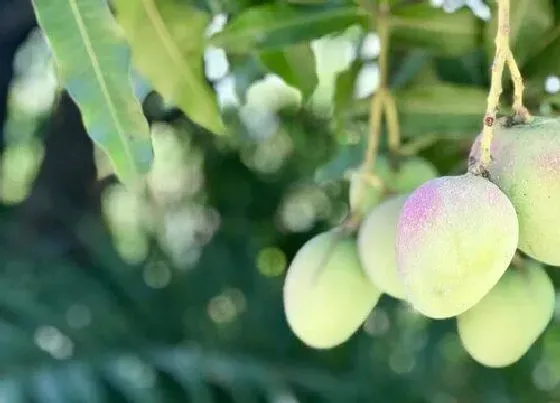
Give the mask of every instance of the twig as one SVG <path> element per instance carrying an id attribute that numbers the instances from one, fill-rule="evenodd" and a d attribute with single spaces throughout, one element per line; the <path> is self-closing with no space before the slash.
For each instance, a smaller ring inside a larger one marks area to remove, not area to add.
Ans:
<path id="1" fill-rule="evenodd" d="M 523 104 L 523 96 L 524 86 L 522 76 L 514 57 L 511 49 L 508 49 L 507 62 L 514 86 L 513 105 L 512 105 L 517 119 L 521 122 L 527 121 L 531 117 L 527 109 Z"/>
<path id="2" fill-rule="evenodd" d="M 392 94 L 388 93 L 384 96 L 385 107 L 384 109 L 387 127 L 388 135 L 388 145 L 389 151 L 392 156 L 400 155 L 400 132 L 397 109 L 395 100 Z"/>
<path id="3" fill-rule="evenodd" d="M 378 182 L 379 180 L 374 173 L 374 169 L 379 146 L 379 141 L 382 117 L 385 106 L 385 98 L 387 97 L 388 55 L 389 29 L 389 18 L 390 12 L 389 5 L 387 0 L 381 0 L 377 10 L 377 16 L 370 10 L 371 17 L 376 20 L 372 22 L 372 27 L 376 22 L 380 43 L 380 52 L 378 60 L 379 72 L 380 79 L 378 88 L 376 92 L 372 97 L 370 106 L 369 123 L 367 146 L 360 174 L 369 176 L 369 181 L 361 180 L 357 195 L 358 205 L 359 206 L 369 182 L 373 179 Z M 369 8 L 364 0 L 362 0 L 362 7 L 368 11 Z"/>
<path id="4" fill-rule="evenodd" d="M 492 67 L 491 84 L 487 102 L 487 109 L 483 121 L 483 128 L 481 138 L 481 150 L 480 159 L 478 165 L 473 167 L 473 173 L 483 175 L 487 172 L 488 165 L 491 161 L 491 145 L 493 134 L 494 125 L 502 91 L 502 79 L 504 67 L 506 63 L 511 73 L 512 80 L 514 84 L 514 91 L 513 108 L 516 114 L 516 118 L 521 122 L 525 122 L 529 117 L 529 113 L 523 105 L 522 92 L 523 94 L 523 84 L 521 74 L 511 51 L 509 44 L 510 25 L 509 22 L 510 0 L 498 0 L 498 23 L 495 41 L 496 50 Z"/>

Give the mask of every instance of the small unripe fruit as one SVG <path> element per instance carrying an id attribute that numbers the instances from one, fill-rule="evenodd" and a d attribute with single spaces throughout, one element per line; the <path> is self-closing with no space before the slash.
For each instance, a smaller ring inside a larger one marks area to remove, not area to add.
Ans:
<path id="1" fill-rule="evenodd" d="M 553 284 L 543 268 L 536 264 L 532 264 L 525 268 L 510 268 L 503 276 L 496 285 L 480 302 L 457 318 L 457 328 L 462 343 L 466 351 L 478 362 L 489 367 L 503 367 L 513 364 L 524 355 L 543 332 L 550 321 L 554 312 L 555 300 L 555 293 Z"/>
<path id="2" fill-rule="evenodd" d="M 383 186 L 377 186 L 366 179 L 360 173 L 360 171 L 353 174 L 350 181 L 349 198 L 351 210 L 358 212 L 364 215 L 381 202 L 385 193 L 396 194 L 410 193 L 423 183 L 437 176 L 437 172 L 434 166 L 430 162 L 418 157 L 414 157 L 401 161 L 398 172 L 392 169 L 387 158 L 383 156 L 378 156 L 374 172 L 379 178 L 383 182 Z M 359 194 L 362 181 L 364 186 L 361 197 Z"/>
<path id="3" fill-rule="evenodd" d="M 560 266 L 560 121 L 555 119 L 535 117 L 529 124 L 507 127 L 502 123 L 495 126 L 491 150 L 492 160 L 488 167 L 489 179 L 496 184 L 509 197 L 517 212 L 519 223 L 519 249 L 534 258 L 550 265 Z M 471 151 L 470 164 L 476 164 L 480 157 L 480 138 L 476 139 Z"/>
<path id="4" fill-rule="evenodd" d="M 290 328 L 301 341 L 310 346 L 319 349 L 331 348 L 344 342 L 358 330 L 378 301 L 381 293 L 369 280 L 361 267 L 358 256 L 356 242 L 336 231 L 330 231 L 318 235 L 307 242 L 296 254 L 287 272 L 283 292 L 285 315 Z"/>
<path id="5" fill-rule="evenodd" d="M 366 272 L 374 284 L 383 292 L 396 298 L 403 299 L 405 295 L 403 282 L 397 271 L 396 253 L 395 246 L 397 224 L 401 210 L 408 196 L 401 195 L 389 198 L 373 209 L 361 224 L 358 235 L 358 249 L 361 262 Z"/>
<path id="6" fill-rule="evenodd" d="M 497 282 L 507 268 L 515 252 L 518 240 L 518 224 L 515 210 L 506 196 L 493 184 L 481 177 L 470 174 L 436 178 L 419 187 L 406 201 L 398 221 L 396 246 L 398 270 L 403 279 L 407 299 L 420 313 L 433 318 L 445 318 L 458 315 L 475 305 Z"/>

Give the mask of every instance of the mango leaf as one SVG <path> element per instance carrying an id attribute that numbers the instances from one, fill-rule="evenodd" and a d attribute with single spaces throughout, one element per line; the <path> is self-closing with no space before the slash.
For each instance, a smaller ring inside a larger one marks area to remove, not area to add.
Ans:
<path id="1" fill-rule="evenodd" d="M 511 0 L 510 5 L 510 43 L 518 64 L 522 65 L 533 52 L 535 47 L 541 43 L 543 35 L 553 28 L 555 22 L 553 6 L 549 0 Z M 493 17 L 490 23 L 486 25 L 486 48 L 491 60 L 495 50 L 494 40 L 497 28 L 497 3 L 493 0 Z"/>
<path id="2" fill-rule="evenodd" d="M 348 69 L 337 74 L 335 81 L 335 86 L 333 100 L 333 114 L 336 118 L 343 114 L 344 111 L 354 103 L 355 99 L 355 91 L 357 78 L 364 64 L 363 60 L 355 60 Z"/>
<path id="3" fill-rule="evenodd" d="M 180 0 L 116 0 L 117 19 L 122 26 L 131 45 L 136 67 L 150 81 L 165 100 L 174 104 L 196 123 L 217 134 L 223 134 L 225 130 L 222 121 L 215 93 L 205 79 L 203 65 L 203 36 L 210 19 L 209 15 Z"/>
<path id="4" fill-rule="evenodd" d="M 470 137 L 481 128 L 481 121 L 485 109 L 487 94 L 486 90 L 467 86 L 440 82 L 427 85 L 418 84 L 394 92 L 403 137 L 414 137 L 424 135 L 428 133 L 448 137 Z M 366 118 L 369 111 L 369 99 L 360 102 L 348 111 L 354 118 L 359 117 Z"/>
<path id="5" fill-rule="evenodd" d="M 395 65 L 396 59 L 394 56 L 391 60 L 393 66 L 394 64 L 396 68 L 390 69 L 389 84 L 391 88 L 395 89 L 404 87 L 414 79 L 419 74 L 424 74 L 426 69 L 431 70 L 431 56 L 424 50 L 416 49 L 409 52 L 403 57 L 398 60 L 398 65 Z"/>
<path id="6" fill-rule="evenodd" d="M 325 184 L 334 181 L 339 180 L 344 177 L 349 170 L 359 167 L 363 158 L 365 147 L 365 140 L 357 144 L 347 144 L 340 147 L 334 157 L 327 163 L 317 168 L 314 175 L 314 181 L 319 184 Z"/>
<path id="7" fill-rule="evenodd" d="M 465 54 L 477 48 L 480 33 L 482 29 L 482 22 L 466 8 L 461 9 L 453 13 L 447 13 L 440 8 L 436 8 L 426 3 L 412 5 L 395 9 L 391 17 L 391 42 L 394 46 L 404 48 L 419 48 L 427 50 L 436 55 L 453 56 Z"/>
<path id="8" fill-rule="evenodd" d="M 238 53 L 251 52 L 255 50 L 276 49 L 289 45 L 307 41 L 318 38 L 324 35 L 342 31 L 354 24 L 367 25 L 367 17 L 359 7 L 355 6 L 334 7 L 326 8 L 302 7 L 291 6 L 287 4 L 278 3 L 256 6 L 248 9 L 228 23 L 221 32 L 217 33 L 211 37 L 209 43 L 214 46 L 222 48 L 229 52 Z"/>
<path id="9" fill-rule="evenodd" d="M 435 85 L 419 86 L 396 92 L 395 97 L 402 131 L 409 136 L 415 136 L 427 133 L 435 133 L 447 136 L 470 136 L 480 129 L 488 94 L 485 90 L 467 86 L 440 83 Z"/>
<path id="10" fill-rule="evenodd" d="M 278 75 L 289 85 L 300 90 L 304 99 L 308 99 L 313 93 L 318 82 L 316 67 L 315 56 L 309 44 L 307 43 L 296 44 L 291 45 L 282 50 L 277 50 L 263 51 L 259 56 L 261 63 L 270 71 Z"/>
<path id="11" fill-rule="evenodd" d="M 119 177 L 126 184 L 136 184 L 150 168 L 153 158 L 153 152 L 149 134 L 149 127 L 142 113 L 141 105 L 136 98 L 130 76 L 130 61 L 128 48 L 123 38 L 119 35 L 118 26 L 114 20 L 106 3 L 98 0 L 33 0 L 34 9 L 39 23 L 47 38 L 54 55 L 61 81 L 79 107 L 84 124 L 90 136 L 109 156 Z"/>
<path id="12" fill-rule="evenodd" d="M 236 94 L 241 103 L 244 104 L 246 100 L 247 91 L 254 82 L 262 79 L 266 76 L 266 72 L 262 64 L 259 60 L 258 57 L 252 54 L 239 54 L 237 55 L 232 55 L 229 59 L 231 73 L 235 78 L 235 88 Z"/>
<path id="13" fill-rule="evenodd" d="M 545 87 L 545 79 L 551 75 L 560 76 L 560 66 L 557 61 L 560 57 L 560 26 L 558 26 L 546 33 L 534 47 L 534 55 L 528 59 L 523 67 L 522 73 L 526 81 L 526 94 L 529 93 L 536 95 L 544 93 Z"/>

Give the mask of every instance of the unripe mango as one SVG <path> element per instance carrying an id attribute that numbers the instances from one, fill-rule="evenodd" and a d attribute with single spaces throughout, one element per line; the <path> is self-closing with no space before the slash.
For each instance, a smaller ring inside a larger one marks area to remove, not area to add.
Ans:
<path id="1" fill-rule="evenodd" d="M 396 249 L 398 270 L 403 279 L 407 299 L 420 313 L 433 318 L 445 318 L 458 315 L 475 305 L 497 282 L 507 268 L 515 252 L 518 240 L 518 224 L 515 211 L 511 203 L 496 185 L 481 177 L 469 174 L 458 176 L 447 176 L 431 180 L 420 187 L 406 200 L 397 225 Z"/>
<path id="2" fill-rule="evenodd" d="M 457 328 L 462 343 L 466 351 L 478 362 L 489 367 L 504 367 L 512 364 L 519 360 L 529 349 L 546 328 L 553 315 L 555 303 L 555 293 L 553 285 L 543 268 L 537 264 L 531 264 L 524 268 L 510 268 L 502 277 L 497 284 L 480 302 L 457 318 Z"/>
<path id="3" fill-rule="evenodd" d="M 437 172 L 434 166 L 429 162 L 419 157 L 412 157 L 401 161 L 398 172 L 392 169 L 387 158 L 383 156 L 378 156 L 374 172 L 383 183 L 385 189 L 368 182 L 360 173 L 364 170 L 363 166 L 360 171 L 353 174 L 350 181 L 349 198 L 351 210 L 359 212 L 364 215 L 381 202 L 385 193 L 394 194 L 399 194 L 410 193 L 423 183 L 437 176 Z M 363 194 L 360 199 L 359 192 L 361 182 L 364 182 L 364 187 Z"/>
<path id="4" fill-rule="evenodd" d="M 331 348 L 344 342 L 358 330 L 378 301 L 381 293 L 369 280 L 363 271 L 358 257 L 356 241 L 334 230 L 317 235 L 307 242 L 296 254 L 287 272 L 283 291 L 284 309 L 288 324 L 296 336 L 307 345 L 319 349 Z"/>
<path id="5" fill-rule="evenodd" d="M 491 150 L 492 160 L 488 167 L 489 179 L 498 186 L 510 199 L 516 209 L 519 221 L 519 249 L 528 255 L 549 265 L 560 266 L 560 121 L 557 119 L 534 117 L 530 123 L 508 127 L 501 121 L 495 127 Z M 470 164 L 477 164 L 480 157 L 480 138 L 476 138 L 471 151 Z"/>
<path id="6" fill-rule="evenodd" d="M 403 282 L 397 271 L 397 266 L 395 244 L 398 218 L 408 196 L 408 194 L 390 197 L 372 210 L 361 224 L 358 235 L 358 250 L 361 262 L 367 274 L 374 284 L 383 292 L 396 298 L 403 299 L 405 295 Z"/>

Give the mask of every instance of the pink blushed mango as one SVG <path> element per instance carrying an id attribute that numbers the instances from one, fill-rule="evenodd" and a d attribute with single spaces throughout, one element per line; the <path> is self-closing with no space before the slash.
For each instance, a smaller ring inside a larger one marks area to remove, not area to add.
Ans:
<path id="1" fill-rule="evenodd" d="M 397 264 L 398 271 L 403 281 L 407 299 L 420 313 L 433 318 L 446 318 L 458 315 L 475 305 L 498 281 L 507 268 L 515 252 L 518 241 L 518 220 L 512 204 L 496 185 L 481 177 L 469 174 L 458 176 L 447 176 L 431 180 L 420 187 L 407 199 L 401 212 L 397 226 L 396 244 Z"/>
<path id="2" fill-rule="evenodd" d="M 535 259 L 550 265 L 560 266 L 560 121 L 556 119 L 536 117 L 528 124 L 508 127 L 501 122 L 495 127 L 491 150 L 492 160 L 488 167 L 489 179 L 498 186 L 509 198 L 516 209 L 519 221 L 519 249 Z M 480 156 L 479 137 L 471 149 L 470 164 L 476 164 Z"/>

